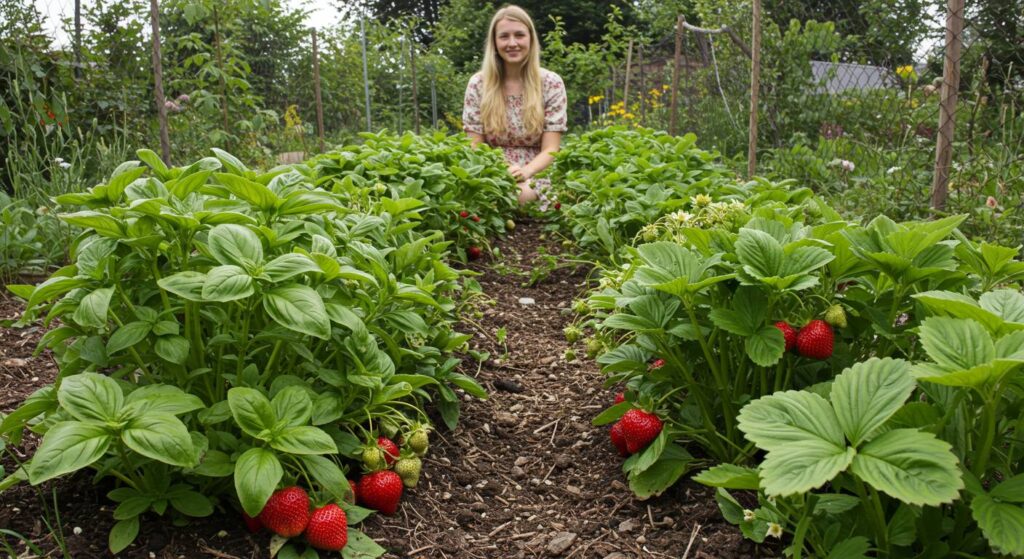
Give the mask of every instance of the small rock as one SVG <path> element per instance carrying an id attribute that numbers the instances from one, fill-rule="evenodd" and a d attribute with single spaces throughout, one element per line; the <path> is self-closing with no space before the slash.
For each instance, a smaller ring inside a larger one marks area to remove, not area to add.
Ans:
<path id="1" fill-rule="evenodd" d="M 509 412 L 516 413 L 523 410 L 524 408 L 522 404 L 515 404 L 509 408 Z"/>
<path id="2" fill-rule="evenodd" d="M 535 305 L 536 303 L 535 299 L 528 297 L 523 297 L 519 298 L 519 304 L 520 304 L 524 306 Z"/>
<path id="3" fill-rule="evenodd" d="M 484 512 L 488 510 L 487 504 L 483 502 L 475 502 L 470 505 L 470 509 L 475 512 Z"/>
<path id="4" fill-rule="evenodd" d="M 620 552 L 614 552 L 604 557 L 603 559 L 629 559 L 629 556 L 626 555 Z"/>
<path id="5" fill-rule="evenodd" d="M 582 491 L 579 487 L 572 485 L 566 485 L 565 488 L 566 492 L 577 496 L 581 496 L 582 495 Z"/>
<path id="6" fill-rule="evenodd" d="M 518 466 L 514 466 L 512 472 L 512 476 L 514 479 L 521 480 L 527 477 L 525 470 Z"/>
<path id="7" fill-rule="evenodd" d="M 557 360 L 557 356 L 548 356 L 541 359 L 540 362 L 541 365 L 549 365 Z"/>
<path id="8" fill-rule="evenodd" d="M 642 545 L 646 543 L 646 537 L 643 535 L 641 535 L 636 538 L 635 542 Z"/>
<path id="9" fill-rule="evenodd" d="M 515 459 L 514 464 L 516 466 L 521 467 L 525 465 L 529 462 L 529 459 L 525 457 L 521 456 Z"/>
<path id="10" fill-rule="evenodd" d="M 505 412 L 499 412 L 494 416 L 499 424 L 507 427 L 511 427 L 517 425 L 519 421 L 517 417 L 513 414 Z"/>
<path id="11" fill-rule="evenodd" d="M 564 454 L 559 454 L 555 460 L 555 464 L 558 468 L 563 469 L 570 467 L 573 463 L 573 459 L 569 456 Z"/>
<path id="12" fill-rule="evenodd" d="M 637 528 L 638 524 L 634 519 L 628 519 L 620 522 L 617 529 L 620 533 L 624 533 L 629 532 Z"/>
<path id="13" fill-rule="evenodd" d="M 550 540 L 546 548 L 548 555 L 553 556 L 559 556 L 569 549 L 578 537 L 576 533 L 568 532 L 559 532 Z"/>

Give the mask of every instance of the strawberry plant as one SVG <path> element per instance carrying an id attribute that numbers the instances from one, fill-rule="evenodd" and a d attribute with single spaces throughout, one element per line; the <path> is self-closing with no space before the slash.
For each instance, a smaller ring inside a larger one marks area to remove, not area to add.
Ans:
<path id="1" fill-rule="evenodd" d="M 36 457 L 6 478 L 0 487 L 26 480 L 34 484 L 90 466 L 118 483 L 110 497 L 119 503 L 110 548 L 117 553 L 133 541 L 145 510 L 181 517 L 209 515 L 217 507 L 236 500 L 249 517 L 257 518 L 276 489 L 302 480 L 316 495 L 343 502 L 349 493 L 344 472 L 371 433 L 393 434 L 426 421 L 424 405 L 435 400 L 447 423 L 457 422 L 460 397 L 454 389 L 485 396 L 474 380 L 455 371 L 458 361 L 450 354 L 470 337 L 453 331 L 460 275 L 443 261 L 448 246 L 439 233 L 419 232 L 421 200 L 381 198 L 355 208 L 344 195 L 316 187 L 298 170 L 281 167 L 264 174 L 252 171 L 223 150 L 185 167 L 168 168 L 151 152 L 139 151 L 139 161 L 123 163 L 105 184 L 59 198 L 60 204 L 86 207 L 59 217 L 83 230 L 71 247 L 72 262 L 38 286 L 12 286 L 11 290 L 28 301 L 22 323 L 61 321 L 43 337 L 40 348 L 52 348 L 61 368 L 56 386 L 41 389 L 0 423 L 0 433 L 16 442 L 29 427 L 44 437 Z"/>

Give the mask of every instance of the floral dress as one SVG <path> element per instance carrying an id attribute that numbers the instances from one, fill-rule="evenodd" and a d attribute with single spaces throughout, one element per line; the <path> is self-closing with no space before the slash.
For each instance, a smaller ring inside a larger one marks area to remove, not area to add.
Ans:
<path id="1" fill-rule="evenodd" d="M 483 93 L 483 76 L 478 72 L 469 81 L 465 95 L 463 114 L 463 126 L 465 131 L 484 135 L 485 142 L 490 146 L 502 149 L 506 162 L 524 167 L 540 153 L 542 133 L 531 135 L 527 133 L 522 117 L 524 99 L 522 94 L 506 96 L 508 128 L 503 134 L 495 135 L 485 133 L 481 119 L 481 104 Z M 556 73 L 541 68 L 542 95 L 544 106 L 544 119 L 543 132 L 565 132 L 567 128 L 567 96 L 562 78 Z M 551 184 L 547 179 L 530 180 L 531 186 L 541 193 Z"/>

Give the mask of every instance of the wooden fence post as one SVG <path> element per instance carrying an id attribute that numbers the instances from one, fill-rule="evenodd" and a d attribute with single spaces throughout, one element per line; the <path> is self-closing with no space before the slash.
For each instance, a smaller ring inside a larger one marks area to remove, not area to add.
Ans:
<path id="1" fill-rule="evenodd" d="M 318 139 L 319 153 L 325 152 L 324 143 L 324 130 L 323 111 L 321 91 L 321 85 L 318 54 L 317 32 L 315 28 L 312 31 L 313 67 L 314 89 L 318 131 Z"/>
<path id="2" fill-rule="evenodd" d="M 645 72 L 643 56 L 643 43 L 638 44 L 638 55 L 639 77 L 640 81 L 639 85 L 640 91 L 641 123 L 642 126 L 646 126 L 646 104 L 647 94 L 645 76 Z"/>
<path id="3" fill-rule="evenodd" d="M 756 172 L 758 129 L 758 103 L 760 79 L 761 39 L 761 0 L 753 0 L 753 13 L 751 53 L 751 90 L 748 145 L 748 161 L 747 174 L 748 178 L 752 178 Z"/>
<path id="4" fill-rule="evenodd" d="M 678 105 L 677 107 L 681 61 L 683 24 L 685 20 L 683 15 L 678 15 L 675 37 L 674 65 L 673 76 L 673 83 L 671 93 L 671 104 L 669 133 L 674 136 L 677 132 Z"/>
<path id="5" fill-rule="evenodd" d="M 367 132 L 372 132 L 371 109 L 370 94 L 367 59 L 367 45 L 365 16 L 361 20 L 361 35 L 362 55 L 364 83 L 365 109 Z"/>
<path id="6" fill-rule="evenodd" d="M 81 23 L 81 0 L 75 0 L 74 9 L 74 30 L 75 28 L 74 48 L 75 68 L 74 75 L 76 80 L 81 78 L 81 68 L 82 64 L 81 59 L 81 32 L 82 28 Z"/>
<path id="7" fill-rule="evenodd" d="M 158 5 L 158 0 L 150 0 L 150 10 L 152 34 L 152 61 L 154 73 L 154 95 L 158 113 L 162 159 L 165 164 L 170 166 L 170 149 L 166 107 L 162 79 L 162 66 L 161 62 Z"/>
<path id="8" fill-rule="evenodd" d="M 944 210 L 948 194 L 949 173 L 952 156 L 952 144 L 955 128 L 955 118 L 960 78 L 960 64 L 965 0 L 948 0 L 948 9 L 946 21 L 946 44 L 938 130 L 937 134 L 935 168 L 932 191 L 932 209 L 939 211 Z"/>
<path id="9" fill-rule="evenodd" d="M 217 2 L 214 1 L 213 8 L 217 64 L 220 76 L 219 78 L 221 94 L 222 120 L 223 128 L 226 134 L 230 133 L 229 123 L 227 87 L 226 83 L 222 52 L 221 40 L 219 32 L 219 18 L 217 6 Z"/>

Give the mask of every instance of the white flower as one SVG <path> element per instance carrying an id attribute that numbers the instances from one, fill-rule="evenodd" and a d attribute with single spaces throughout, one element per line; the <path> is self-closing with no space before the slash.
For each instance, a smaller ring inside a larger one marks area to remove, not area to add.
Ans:
<path id="1" fill-rule="evenodd" d="M 768 528 L 766 533 L 766 537 L 770 537 L 781 538 L 783 531 L 782 527 L 778 524 L 773 522 L 768 524 Z"/>
<path id="2" fill-rule="evenodd" d="M 751 522 L 755 519 L 755 515 L 754 511 L 748 509 L 744 509 L 743 512 L 743 518 L 744 522 Z"/>
<path id="3" fill-rule="evenodd" d="M 67 169 L 71 168 L 72 165 L 71 164 L 67 162 L 61 161 L 59 164 L 59 166 L 63 169 Z"/>
<path id="4" fill-rule="evenodd" d="M 82 529 L 81 527 L 77 526 L 76 525 L 73 529 L 73 534 L 76 535 L 81 535 L 83 530 Z"/>
<path id="5" fill-rule="evenodd" d="M 60 157 L 57 157 L 54 159 L 54 163 L 60 164 L 64 162 L 64 159 Z"/>
<path id="6" fill-rule="evenodd" d="M 671 219 L 672 219 L 678 223 L 687 223 L 693 217 L 690 213 L 680 210 L 670 214 Z"/>
<path id="7" fill-rule="evenodd" d="M 903 169 L 899 166 L 895 166 L 888 169 L 887 168 L 886 174 L 891 175 Z"/>
<path id="8" fill-rule="evenodd" d="M 840 165 L 844 171 L 850 172 L 854 171 L 855 167 L 854 162 L 847 160 L 841 160 Z"/>

